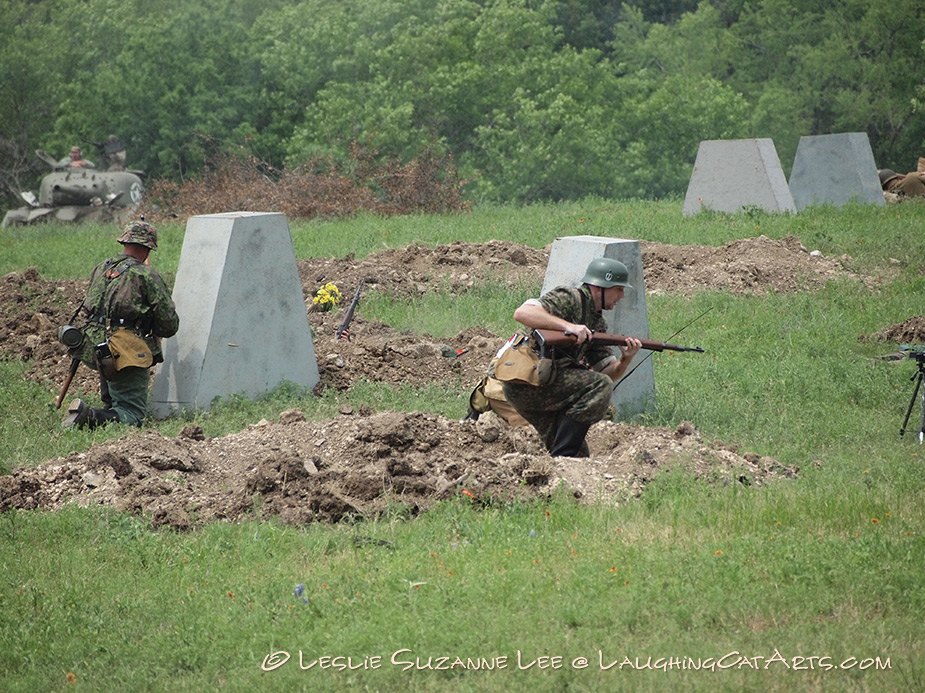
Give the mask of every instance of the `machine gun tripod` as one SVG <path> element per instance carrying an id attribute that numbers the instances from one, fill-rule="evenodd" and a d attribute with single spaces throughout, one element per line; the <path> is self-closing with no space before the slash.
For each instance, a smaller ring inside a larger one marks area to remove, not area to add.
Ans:
<path id="1" fill-rule="evenodd" d="M 909 379 L 915 382 L 912 396 L 900 433 L 900 437 L 904 434 L 914 406 L 920 391 L 923 380 L 925 380 L 925 347 L 911 347 L 903 345 L 900 350 L 907 352 L 908 358 L 914 359 L 918 364 L 917 372 Z M 918 437 L 919 443 L 922 444 L 925 437 L 925 390 L 922 390 L 921 416 Z"/>

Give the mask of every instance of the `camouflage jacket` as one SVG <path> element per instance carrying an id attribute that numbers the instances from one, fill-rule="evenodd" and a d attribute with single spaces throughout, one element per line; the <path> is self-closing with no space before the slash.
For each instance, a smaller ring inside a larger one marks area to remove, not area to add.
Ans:
<path id="1" fill-rule="evenodd" d="M 593 298 L 587 285 L 583 284 L 578 287 L 561 286 L 552 289 L 538 299 L 543 308 L 549 313 L 572 323 L 584 325 L 596 332 L 608 332 L 608 326 L 601 312 L 595 310 Z M 587 343 L 570 347 L 556 347 L 553 357 L 562 365 L 584 362 L 592 366 L 614 355 L 612 347 L 593 345 Z M 529 328 L 521 327 L 518 332 L 527 336 L 533 331 Z"/>
<path id="2" fill-rule="evenodd" d="M 98 265 L 91 274 L 88 292 L 79 312 L 86 321 L 81 327 L 86 338 L 78 356 L 88 365 L 95 368 L 94 347 L 107 339 L 107 330 L 114 321 L 123 320 L 138 334 L 143 337 L 151 350 L 156 363 L 162 360 L 159 338 L 173 336 L 178 330 L 179 320 L 170 291 L 157 271 L 127 254 L 123 254 L 111 258 Z"/>

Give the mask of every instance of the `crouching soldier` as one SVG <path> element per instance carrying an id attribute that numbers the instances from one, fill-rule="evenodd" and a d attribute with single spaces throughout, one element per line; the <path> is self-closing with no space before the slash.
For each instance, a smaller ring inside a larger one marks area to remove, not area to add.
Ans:
<path id="1" fill-rule="evenodd" d="M 586 436 L 592 424 L 605 418 L 609 410 L 614 383 L 622 377 L 643 344 L 637 338 L 627 338 L 625 347 L 618 347 L 616 354 L 611 347 L 601 347 L 592 342 L 592 332 L 607 332 L 607 324 L 602 312 L 611 309 L 623 298 L 625 289 L 629 287 L 627 266 L 615 259 L 598 258 L 591 261 L 578 287 L 564 286 L 556 287 L 539 298 L 528 299 L 514 313 L 514 319 L 522 325 L 506 347 L 520 347 L 520 353 L 528 354 L 526 359 L 509 356 L 503 350 L 490 369 L 490 376 L 502 380 L 504 399 L 537 430 L 552 456 L 587 457 L 589 453 Z M 544 371 L 529 336 L 533 329 L 548 329 L 576 336 L 575 345 L 557 348 Z M 522 377 L 524 373 L 538 373 L 535 380 Z M 513 370 L 502 373 L 505 366 L 511 366 Z M 527 368 L 520 369 L 521 360 Z"/>

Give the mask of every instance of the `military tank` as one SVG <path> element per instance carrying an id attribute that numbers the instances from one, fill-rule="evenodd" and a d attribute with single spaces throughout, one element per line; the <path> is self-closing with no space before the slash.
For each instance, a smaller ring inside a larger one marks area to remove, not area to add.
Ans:
<path id="1" fill-rule="evenodd" d="M 96 168 L 90 163 L 75 167 L 66 159 L 58 161 L 42 150 L 37 150 L 36 155 L 54 170 L 42 179 L 37 197 L 33 192 L 20 193 L 27 206 L 8 211 L 0 224 L 2 228 L 17 225 L 29 225 L 52 220 L 71 222 L 121 220 L 128 217 L 138 207 L 144 194 L 143 171 L 123 169 L 111 166 L 105 170 Z M 113 161 L 113 155 L 106 156 L 105 145 L 112 149 L 112 137 L 108 143 L 96 143 L 104 160 Z"/>

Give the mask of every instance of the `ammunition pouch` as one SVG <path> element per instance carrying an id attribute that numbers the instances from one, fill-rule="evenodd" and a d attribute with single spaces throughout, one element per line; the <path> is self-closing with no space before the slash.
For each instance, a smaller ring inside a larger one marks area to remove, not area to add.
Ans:
<path id="1" fill-rule="evenodd" d="M 490 403 L 485 392 L 485 387 L 488 380 L 488 376 L 484 376 L 477 386 L 473 390 L 470 395 L 469 402 L 469 409 L 479 414 L 484 413 L 490 410 Z"/>
<path id="2" fill-rule="evenodd" d="M 489 369 L 489 374 L 497 380 L 540 387 L 547 385 L 555 377 L 555 360 L 548 358 L 542 358 L 532 346 L 529 339 L 523 335 L 517 334 L 499 352 Z"/>
<path id="3" fill-rule="evenodd" d="M 154 361 L 152 353 L 145 340 L 129 329 L 121 328 L 114 331 L 108 340 L 108 346 L 111 353 L 116 371 L 128 367 L 140 367 L 147 368 L 153 365 Z"/>
<path id="4" fill-rule="evenodd" d="M 518 427 L 528 425 L 528 423 L 505 398 L 501 382 L 495 378 L 485 375 L 470 395 L 469 404 L 470 411 L 480 414 L 492 411 L 512 427 Z"/>

